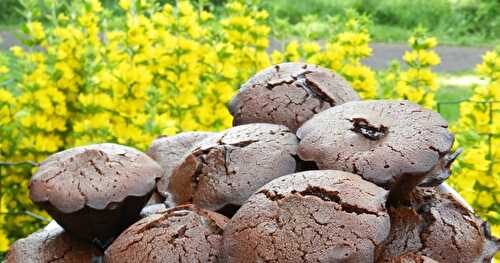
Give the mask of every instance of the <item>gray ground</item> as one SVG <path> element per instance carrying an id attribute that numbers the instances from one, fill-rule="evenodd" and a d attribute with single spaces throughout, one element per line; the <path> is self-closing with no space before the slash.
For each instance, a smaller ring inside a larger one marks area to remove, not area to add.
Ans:
<path id="1" fill-rule="evenodd" d="M 441 63 L 434 69 L 439 72 L 457 72 L 474 70 L 475 66 L 481 62 L 482 54 L 489 49 L 488 48 L 478 47 L 466 47 L 440 46 L 436 50 L 441 58 Z M 396 59 L 401 61 L 402 56 L 405 50 L 409 50 L 406 44 L 372 43 L 373 52 L 372 56 L 364 61 L 365 64 L 375 69 L 383 69 L 389 65 L 390 61 Z M 0 32 L 0 38 L 4 40 L 0 44 L 0 49 L 5 50 L 14 45 L 18 45 L 20 43 L 11 32 Z M 272 39 L 269 50 L 279 49 L 282 44 Z"/>

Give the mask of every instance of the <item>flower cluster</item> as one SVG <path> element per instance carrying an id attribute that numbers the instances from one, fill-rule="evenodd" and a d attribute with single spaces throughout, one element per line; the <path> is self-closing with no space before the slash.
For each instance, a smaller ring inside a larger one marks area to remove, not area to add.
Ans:
<path id="1" fill-rule="evenodd" d="M 275 63 L 282 61 L 296 61 L 303 60 L 309 63 L 321 65 L 334 71 L 339 73 L 350 82 L 353 87 L 360 95 L 363 99 L 372 99 L 376 94 L 376 82 L 374 72 L 368 67 L 362 64 L 361 60 L 370 56 L 372 51 L 369 46 L 370 38 L 367 28 L 368 19 L 353 12 L 347 12 L 348 19 L 345 23 L 342 31 L 332 35 L 332 38 L 327 42 L 323 48 L 315 41 L 310 40 L 300 43 L 296 40 L 289 42 L 284 51 L 274 51 L 272 55 L 272 62 Z"/>
<path id="2" fill-rule="evenodd" d="M 455 172 L 450 181 L 455 188 L 461 193 L 468 202 L 472 204 L 478 213 L 487 219 L 493 226 L 493 231 L 496 235 L 500 235 L 500 132 L 498 120 L 500 112 L 500 51 L 489 51 L 483 57 L 483 61 L 476 69 L 477 73 L 488 81 L 486 85 L 476 87 L 469 101 L 460 104 L 460 119 L 452 128 L 457 134 L 457 143 L 466 149 L 455 168 Z"/>
<path id="3" fill-rule="evenodd" d="M 407 99 L 428 108 L 432 108 L 435 104 L 434 95 L 438 87 L 437 77 L 435 73 L 432 72 L 431 68 L 440 63 L 440 58 L 433 49 L 437 44 L 436 38 L 432 37 L 427 37 L 423 29 L 417 29 L 414 35 L 408 41 L 412 50 L 404 53 L 403 59 L 408 66 L 407 70 L 400 73 L 399 80 L 396 85 L 395 89 L 398 97 Z"/>

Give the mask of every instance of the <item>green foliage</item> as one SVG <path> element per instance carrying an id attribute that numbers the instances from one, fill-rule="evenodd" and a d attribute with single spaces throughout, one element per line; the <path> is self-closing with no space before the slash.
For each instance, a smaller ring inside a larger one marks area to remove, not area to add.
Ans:
<path id="1" fill-rule="evenodd" d="M 496 42 L 500 39 L 500 2 L 496 0 L 479 0 L 465 1 L 435 0 L 431 1 L 423 0 L 383 0 L 314 0 L 304 1 L 274 0 L 263 3 L 271 13 L 275 22 L 285 20 L 294 28 L 301 28 L 300 24 L 310 24 L 309 19 L 311 15 L 315 17 L 315 23 L 329 25 L 329 20 L 333 17 L 343 17 L 346 9 L 354 8 L 357 12 L 367 14 L 373 22 L 369 28 L 374 40 L 387 42 L 404 41 L 409 38 L 413 29 L 418 26 L 422 26 L 431 29 L 429 33 L 433 35 L 439 35 L 441 42 L 451 44 L 471 44 Z M 321 38 L 328 37 L 328 31 L 322 31 Z M 314 26 L 321 27 L 319 24 Z"/>

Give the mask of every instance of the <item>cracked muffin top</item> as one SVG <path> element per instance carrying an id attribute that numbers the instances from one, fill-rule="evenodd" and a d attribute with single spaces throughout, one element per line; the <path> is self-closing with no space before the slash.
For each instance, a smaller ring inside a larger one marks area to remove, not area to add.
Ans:
<path id="1" fill-rule="evenodd" d="M 314 65 L 292 62 L 272 66 L 258 73 L 244 84 L 237 95 L 231 101 L 229 109 L 234 118 L 233 126 L 251 123 L 271 123 L 284 125 L 294 132 L 306 121 L 315 114 L 337 105 L 350 101 L 359 100 L 359 96 L 343 78 L 330 70 Z"/>
<path id="2" fill-rule="evenodd" d="M 155 186 L 155 179 L 162 176 L 162 169 L 156 162 L 143 153 L 133 148 L 109 143 L 72 148 L 52 155 L 42 162 L 29 184 L 30 198 L 36 203 L 48 203 L 62 213 L 71 213 L 87 207 L 100 210 L 108 209 L 111 204 L 123 202 L 127 196 L 145 196 L 151 193 Z"/>
<path id="3" fill-rule="evenodd" d="M 51 228 L 47 228 L 34 233 L 25 238 L 20 239 L 11 245 L 9 252 L 5 260 L 5 263 L 34 263 L 57 262 L 73 263 L 88 262 L 94 262 L 93 260 L 100 258 L 102 254 L 96 247 L 82 241 L 73 238 L 63 230 L 63 228 L 56 224 L 53 224 Z"/>
<path id="4" fill-rule="evenodd" d="M 209 136 L 216 134 L 211 132 L 184 132 L 174 136 L 160 137 L 154 140 L 146 153 L 162 167 L 164 174 L 157 183 L 157 190 L 163 197 L 167 198 L 169 197 L 168 188 L 169 179 L 174 168 L 182 162 L 186 154 L 188 154 L 193 147 L 198 143 Z"/>
<path id="5" fill-rule="evenodd" d="M 477 217 L 450 194 L 437 191 L 432 188 L 417 188 L 412 194 L 411 206 L 393 207 L 389 209 L 391 220 L 391 232 L 384 245 L 380 247 L 381 258 L 395 257 L 407 253 L 414 253 L 429 257 L 441 263 L 471 263 L 490 262 L 491 259 L 500 248 L 500 241 L 492 236 L 488 224 Z"/>
<path id="6" fill-rule="evenodd" d="M 204 140 L 187 155 L 182 163 L 174 170 L 170 179 L 168 190 L 172 195 L 173 203 L 178 204 L 191 203 L 213 211 L 220 209 L 227 205 L 242 205 L 255 190 L 277 177 L 295 172 L 296 166 L 295 156 L 298 143 L 296 136 L 284 126 L 271 124 L 249 124 L 231 128 Z"/>
<path id="7" fill-rule="evenodd" d="M 222 244 L 222 233 L 225 225 L 228 219 L 221 215 L 213 212 L 201 209 L 191 205 L 186 205 L 170 209 L 162 213 L 151 215 L 137 222 L 120 235 L 105 252 L 105 262 L 110 263 L 118 262 L 121 263 L 134 263 L 147 262 L 151 263 L 188 262 L 217 262 L 220 255 Z"/>
<path id="8" fill-rule="evenodd" d="M 306 161 L 314 161 L 320 169 L 333 169 L 347 171 L 360 175 L 365 179 L 375 183 L 380 186 L 389 188 L 400 181 L 405 184 L 417 183 L 427 186 L 438 185 L 450 175 L 450 165 L 460 152 L 450 153 L 454 138 L 448 129 L 448 123 L 437 113 L 406 101 L 376 100 L 378 101 L 363 101 L 349 102 L 327 110 L 315 116 L 301 127 L 296 133 L 300 140 L 298 152 L 300 158 Z"/>
<path id="9" fill-rule="evenodd" d="M 372 262 L 376 259 L 375 250 L 388 236 L 390 228 L 389 216 L 385 207 L 387 191 L 351 173 L 329 170 L 319 170 L 291 174 L 275 179 L 261 188 L 244 204 L 227 225 L 224 232 L 224 262 Z"/>

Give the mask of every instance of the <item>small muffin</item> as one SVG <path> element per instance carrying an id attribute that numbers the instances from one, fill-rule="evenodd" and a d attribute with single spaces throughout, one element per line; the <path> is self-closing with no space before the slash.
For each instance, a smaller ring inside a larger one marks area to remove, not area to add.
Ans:
<path id="1" fill-rule="evenodd" d="M 448 131 L 448 123 L 437 113 L 406 101 L 397 101 L 379 100 L 350 102 L 334 107 L 316 115 L 302 126 L 297 132 L 300 142 L 298 153 L 300 158 L 306 161 L 314 161 L 320 169 L 333 169 L 346 171 L 361 175 L 365 179 L 385 188 L 390 188 L 397 183 L 405 184 L 406 188 L 413 189 L 414 183 L 429 186 L 437 185 L 449 177 L 451 164 L 458 154 L 450 152 L 454 139 L 453 135 Z"/>
<path id="2" fill-rule="evenodd" d="M 161 166 L 164 172 L 164 174 L 157 183 L 157 190 L 159 194 L 165 198 L 169 199 L 168 186 L 170 177 L 174 168 L 184 160 L 185 155 L 189 154 L 191 149 L 195 147 L 199 142 L 216 133 L 206 132 L 184 132 L 174 136 L 160 137 L 154 140 L 146 153 Z"/>
<path id="3" fill-rule="evenodd" d="M 376 259 L 375 250 L 388 236 L 390 229 L 390 219 L 385 207 L 387 191 L 353 174 L 330 170 L 304 172 L 283 176 L 268 183 L 255 193 L 240 209 L 227 225 L 224 232 L 224 247 L 223 262 L 372 262 Z"/>
<path id="4" fill-rule="evenodd" d="M 31 179 L 29 186 L 31 200 L 46 210 L 66 231 L 80 238 L 91 240 L 97 239 L 105 243 L 139 219 L 140 210 L 144 207 L 154 188 L 156 179 L 162 176 L 162 168 L 148 156 L 137 150 L 129 147 L 113 144 L 98 144 L 73 148 L 53 155 L 40 164 L 37 172 Z"/>
<path id="5" fill-rule="evenodd" d="M 232 99 L 229 109 L 234 118 L 233 126 L 252 123 L 271 123 L 284 125 L 294 132 L 306 121 L 315 114 L 334 106 L 350 101 L 359 100 L 359 96 L 345 80 L 337 74 L 319 66 L 293 62 L 274 65 L 258 73 L 242 86 L 238 94 Z"/>
<path id="6" fill-rule="evenodd" d="M 231 128 L 216 135 L 210 137 L 201 142 L 187 155 L 182 163 L 173 172 L 169 181 L 168 192 L 172 194 L 172 199 L 175 204 L 181 204 L 192 203 L 200 207 L 214 211 L 222 209 L 226 206 L 241 206 L 253 192 L 268 182 L 280 176 L 296 172 L 296 162 L 295 158 L 298 142 L 296 137 L 286 126 L 270 124 L 249 124 Z"/>
<path id="7" fill-rule="evenodd" d="M 442 263 L 457 263 L 490 262 L 491 259 L 500 248 L 500 240 L 491 236 L 489 225 L 477 217 L 450 194 L 437 191 L 432 188 L 422 188 L 418 187 L 412 195 L 411 206 L 407 207 L 391 207 L 389 211 L 391 218 L 391 231 L 389 237 L 384 245 L 380 247 L 381 258 L 396 257 L 406 253 L 416 253 L 433 259 Z"/>
<path id="8" fill-rule="evenodd" d="M 222 235 L 224 227 L 228 219 L 217 213 L 201 209 L 191 205 L 186 205 L 170 209 L 162 213 L 154 214 L 139 221 L 130 227 L 117 238 L 105 252 L 105 263 L 137 263 L 146 262 L 150 263 L 189 262 L 217 262 L 220 256 L 222 244 Z"/>
<path id="9" fill-rule="evenodd" d="M 9 252 L 4 263 L 35 263 L 58 262 L 70 263 L 91 262 L 95 262 L 101 258 L 102 254 L 98 248 L 90 244 L 76 239 L 67 233 L 57 224 L 51 223 L 49 227 L 34 233 L 25 238 L 20 239 L 11 245 Z"/>

